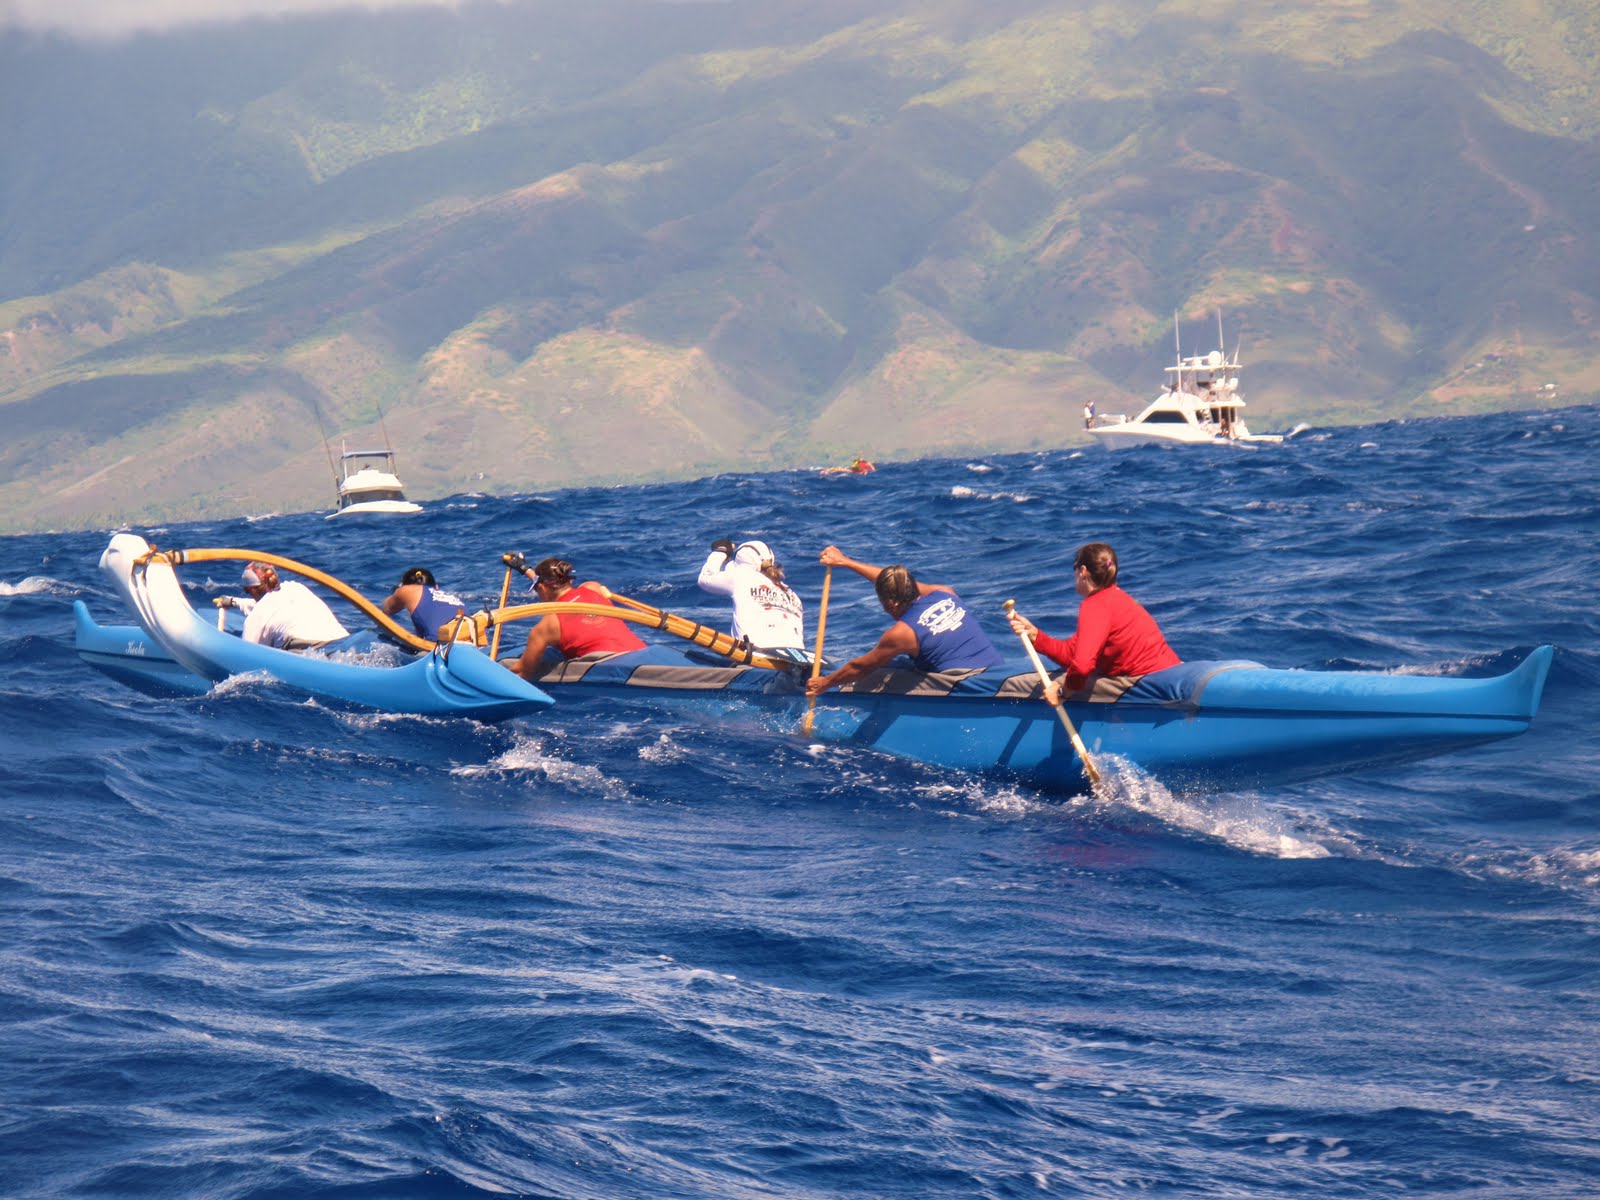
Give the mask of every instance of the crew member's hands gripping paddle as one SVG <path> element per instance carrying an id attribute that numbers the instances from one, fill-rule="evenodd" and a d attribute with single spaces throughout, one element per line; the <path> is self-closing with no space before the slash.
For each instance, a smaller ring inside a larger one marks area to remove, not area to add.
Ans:
<path id="1" fill-rule="evenodd" d="M 1091 759 L 1085 745 L 1066 712 L 1063 704 L 1058 702 L 1053 706 L 1083 766 L 1085 774 L 1091 786 L 1098 786 L 1103 776 Z M 1049 675 L 1034 646 L 1025 634 L 1018 634 L 1019 638 L 1043 684 L 1048 688 L 1050 684 Z M 1009 617 L 1014 609 L 1014 600 L 1008 598 L 1003 604 L 1006 612 Z"/>
<path id="2" fill-rule="evenodd" d="M 821 670 L 826 620 L 830 595 L 832 565 L 826 567 L 819 610 L 816 647 L 811 675 L 812 679 L 819 678 Z M 808 708 L 802 722 L 801 733 L 808 737 L 812 734 L 814 726 L 816 698 L 812 695 L 808 697 Z"/>

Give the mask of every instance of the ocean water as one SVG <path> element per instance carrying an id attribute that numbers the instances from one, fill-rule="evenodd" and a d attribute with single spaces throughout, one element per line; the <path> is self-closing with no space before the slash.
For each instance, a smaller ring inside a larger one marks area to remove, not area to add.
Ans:
<path id="1" fill-rule="evenodd" d="M 1124 580 L 1186 657 L 1251 657 L 1275 666 L 1455 674 L 1496 671 L 1544 641 L 1558 648 L 1541 711 L 1527 735 L 1429 761 L 1270 791 L 1199 795 L 1128 780 L 1112 800 L 1059 796 L 805 739 L 736 710 L 660 713 L 593 701 L 497 726 L 341 711 L 247 677 L 192 700 L 151 700 L 82 667 L 71 650 L 71 600 L 109 623 L 127 619 L 95 565 L 109 531 L 0 538 L 0 919 L 0 1194 L 10 1197 L 1374 1197 L 1594 1197 L 1600 1188 L 1600 750 L 1594 732 L 1600 665 L 1600 409 L 1310 430 L 1278 449 L 1059 452 L 890 464 L 864 478 L 797 472 L 437 502 L 418 517 L 329 522 L 312 513 L 138 530 L 165 547 L 239 546 L 288 554 L 383 596 L 404 568 L 421 563 L 475 602 L 497 599 L 504 550 L 571 557 L 581 575 L 673 611 L 720 622 L 722 603 L 694 588 L 705 546 L 721 534 L 768 539 L 815 614 L 824 544 L 956 586 L 1002 641 L 1005 597 L 1052 631 L 1072 627 L 1071 552 L 1095 538 L 1119 547 Z M 866 583 L 836 571 L 826 632 L 834 654 L 870 646 L 884 622 Z M 231 592 L 231 566 L 188 568 L 187 581 Z"/>

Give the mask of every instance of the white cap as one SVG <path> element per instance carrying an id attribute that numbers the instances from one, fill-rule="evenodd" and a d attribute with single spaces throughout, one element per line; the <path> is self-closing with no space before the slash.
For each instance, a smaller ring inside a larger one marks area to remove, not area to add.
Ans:
<path id="1" fill-rule="evenodd" d="M 247 588 L 259 586 L 262 584 L 262 580 L 256 571 L 253 566 L 246 566 L 241 575 L 241 581 L 243 586 Z"/>
<path id="2" fill-rule="evenodd" d="M 734 557 L 736 562 L 759 568 L 765 562 L 774 561 L 774 556 L 766 543 L 758 540 L 753 540 L 739 544 Z"/>

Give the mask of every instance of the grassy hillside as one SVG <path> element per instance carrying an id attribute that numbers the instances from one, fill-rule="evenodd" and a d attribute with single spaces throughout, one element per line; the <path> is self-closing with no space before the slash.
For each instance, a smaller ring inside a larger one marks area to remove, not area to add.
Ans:
<path id="1" fill-rule="evenodd" d="M 1600 110 L 1592 77 L 1600 14 L 1572 0 L 1345 0 L 1311 7 L 1243 2 L 662 3 L 610 0 L 579 8 L 553 1 L 253 23 L 100 44 L 0 34 L 0 104 L 17 115 L 0 146 L 0 530 L 324 507 L 332 501 L 323 437 L 374 440 L 380 408 L 416 497 L 820 462 L 1071 444 L 1083 399 L 1130 410 L 1159 383 L 1180 313 L 1185 353 L 1214 347 L 1217 309 L 1242 349 L 1255 428 L 1570 402 L 1600 395 Z"/>

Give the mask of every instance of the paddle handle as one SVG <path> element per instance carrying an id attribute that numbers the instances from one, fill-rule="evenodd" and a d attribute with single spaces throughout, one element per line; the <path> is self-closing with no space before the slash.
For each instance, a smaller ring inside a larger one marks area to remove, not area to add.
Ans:
<path id="1" fill-rule="evenodd" d="M 1052 706 L 1061 722 L 1081 762 L 1091 786 L 1097 786 L 1103 777 L 1091 759 L 1086 747 L 1066 712 L 1064 703 Z M 1048 687 L 1050 682 L 1049 674 L 1033 644 L 1025 634 L 1018 634 L 1019 638 L 1043 685 Z M 1014 601 L 1009 599 L 1004 602 L 1005 610 L 1009 616 L 1014 610 Z"/>
<path id="2" fill-rule="evenodd" d="M 819 610 L 816 646 L 810 679 L 819 678 L 821 671 L 826 624 L 831 588 L 832 564 L 826 567 Z M 808 708 L 802 722 L 801 731 L 804 736 L 811 736 L 814 727 L 816 699 L 812 694 L 808 699 Z"/>

